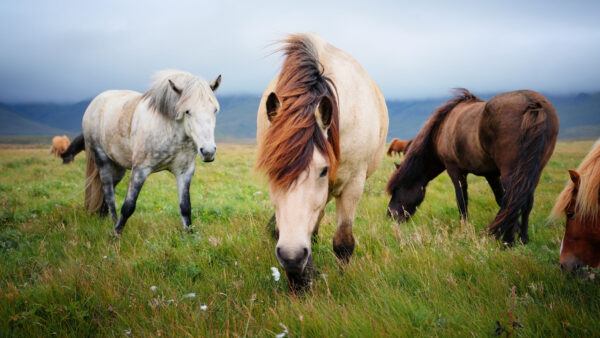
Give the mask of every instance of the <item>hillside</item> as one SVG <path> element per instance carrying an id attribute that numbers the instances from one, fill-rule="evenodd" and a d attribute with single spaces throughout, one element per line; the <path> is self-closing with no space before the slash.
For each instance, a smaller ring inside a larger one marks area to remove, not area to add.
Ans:
<path id="1" fill-rule="evenodd" d="M 2 127 L 0 135 L 48 135 L 62 133 L 77 134 L 81 129 L 81 119 L 90 99 L 71 104 L 43 103 L 23 103 L 11 105 L 0 104 L 2 111 Z M 558 113 L 561 124 L 559 138 L 593 138 L 600 137 L 600 93 L 586 94 L 582 93 L 574 95 L 545 95 L 553 103 Z M 259 95 L 227 95 L 218 97 L 221 107 L 216 126 L 216 137 L 220 139 L 255 139 L 256 127 L 256 112 L 260 99 Z M 447 100 L 449 96 L 419 100 L 387 100 L 390 122 L 388 139 L 396 137 L 404 139 L 412 138 L 416 134 L 433 110 Z M 489 99 L 493 94 L 479 95 L 484 99 Z"/>

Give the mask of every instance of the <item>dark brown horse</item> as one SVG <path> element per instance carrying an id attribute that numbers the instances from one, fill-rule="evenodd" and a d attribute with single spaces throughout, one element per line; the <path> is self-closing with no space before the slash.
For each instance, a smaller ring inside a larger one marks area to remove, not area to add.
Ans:
<path id="1" fill-rule="evenodd" d="M 561 267 L 569 271 L 573 271 L 582 266 L 600 267 L 600 140 L 584 159 L 577 170 L 569 170 L 571 180 L 559 196 L 552 212 L 553 216 L 566 218 L 565 234 L 562 240 L 559 259 Z"/>
<path id="2" fill-rule="evenodd" d="M 493 222 L 488 226 L 487 231 L 511 245 L 518 230 L 521 242 L 528 243 L 528 217 L 533 205 L 534 193 L 542 171 L 554 150 L 559 124 L 555 110 L 548 100 L 538 93 L 526 90 L 503 93 L 494 97 L 487 102 L 482 101 L 465 89 L 458 89 L 455 97 L 437 109 L 412 141 L 403 161 L 388 182 L 387 189 L 391 196 L 387 213 L 404 221 L 416 212 L 417 206 L 424 200 L 426 184 L 446 169 L 454 185 L 461 218 L 467 220 L 467 174 L 472 173 L 486 178 L 492 189 L 500 209 Z"/>

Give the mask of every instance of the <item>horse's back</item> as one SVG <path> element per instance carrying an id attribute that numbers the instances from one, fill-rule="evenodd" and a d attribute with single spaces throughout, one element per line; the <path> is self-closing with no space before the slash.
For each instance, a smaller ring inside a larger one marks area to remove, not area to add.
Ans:
<path id="1" fill-rule="evenodd" d="M 138 92 L 127 90 L 110 90 L 102 93 L 95 97 L 87 108 L 82 121 L 82 128 L 84 137 L 86 144 L 92 147 L 101 147 L 113 161 L 124 167 L 131 167 L 131 156 L 132 152 L 131 148 L 130 135 L 132 119 L 138 103 L 141 101 L 142 94 Z"/>
<path id="2" fill-rule="evenodd" d="M 495 96 L 487 102 L 483 114 L 479 127 L 479 132 L 482 145 L 486 150 L 497 162 L 512 163 L 516 161 L 520 147 L 519 142 L 527 130 L 533 128 L 543 128 L 542 132 L 547 139 L 542 161 L 546 163 L 552 153 L 558 133 L 559 123 L 555 109 L 549 101 L 541 94 L 530 90 L 519 90 L 503 93 Z"/>
<path id="3" fill-rule="evenodd" d="M 325 69 L 324 74 L 333 80 L 338 94 L 340 149 L 341 164 L 338 170 L 338 177 L 342 180 L 350 177 L 365 168 L 367 177 L 371 175 L 377 168 L 385 152 L 385 144 L 388 128 L 388 112 L 384 97 L 378 85 L 374 82 L 356 59 L 346 52 L 333 46 L 317 36 L 316 42 L 319 53 L 319 58 Z"/>

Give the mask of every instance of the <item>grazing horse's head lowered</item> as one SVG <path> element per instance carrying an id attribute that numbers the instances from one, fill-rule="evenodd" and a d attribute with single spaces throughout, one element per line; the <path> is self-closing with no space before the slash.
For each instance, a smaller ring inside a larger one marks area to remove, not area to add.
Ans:
<path id="1" fill-rule="evenodd" d="M 167 82 L 159 82 L 144 94 L 144 98 L 148 99 L 149 106 L 183 124 L 186 135 L 192 139 L 196 145 L 198 153 L 204 162 L 212 162 L 216 154 L 216 146 L 214 136 L 214 129 L 216 122 L 216 115 L 219 110 L 219 104 L 214 93 L 220 85 L 221 79 L 220 75 L 207 86 L 201 78 L 189 76 L 185 73 L 168 71 L 158 72 L 155 78 L 168 78 Z M 212 90 L 205 90 L 208 86 Z"/>
<path id="2" fill-rule="evenodd" d="M 561 243 L 559 262 L 561 267 L 568 271 L 574 271 L 581 267 L 587 266 L 594 267 L 600 267 L 600 142 L 599 141 L 585 158 L 577 170 L 569 170 L 570 181 L 558 197 L 552 212 L 553 217 L 566 217 L 565 233 Z"/>
<path id="3" fill-rule="evenodd" d="M 259 148 L 257 166 L 269 176 L 271 200 L 275 208 L 276 226 L 279 236 L 275 251 L 278 261 L 292 280 L 305 274 L 306 267 L 311 265 L 311 235 L 318 224 L 328 201 L 329 181 L 334 179 L 336 173 L 339 151 L 337 129 L 338 111 L 336 98 L 332 91 L 333 86 L 329 79 L 322 74 L 322 68 L 309 46 L 298 40 L 290 39 L 283 50 L 287 57 L 284 63 L 275 92 L 270 93 L 265 103 L 267 117 L 271 124 Z"/>

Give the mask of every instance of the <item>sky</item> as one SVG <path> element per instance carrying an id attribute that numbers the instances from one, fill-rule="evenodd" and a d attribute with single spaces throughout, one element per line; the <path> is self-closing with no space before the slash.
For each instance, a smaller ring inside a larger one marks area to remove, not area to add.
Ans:
<path id="1" fill-rule="evenodd" d="M 166 67 L 185 70 L 209 80 L 222 73 L 221 94 L 261 94 L 270 80 L 278 74 L 282 60 L 280 55 L 273 54 L 274 42 L 289 33 L 310 31 L 318 33 L 335 46 L 348 52 L 360 62 L 388 99 L 414 99 L 446 96 L 450 88 L 465 87 L 478 94 L 521 89 L 529 89 L 556 94 L 600 91 L 600 1 L 326 1 L 259 1 L 131 1 L 38 1 L 21 0 L 0 2 L 0 102 L 72 102 L 90 98 L 107 89 L 131 89 L 143 92 L 148 88 L 153 73 Z"/>

